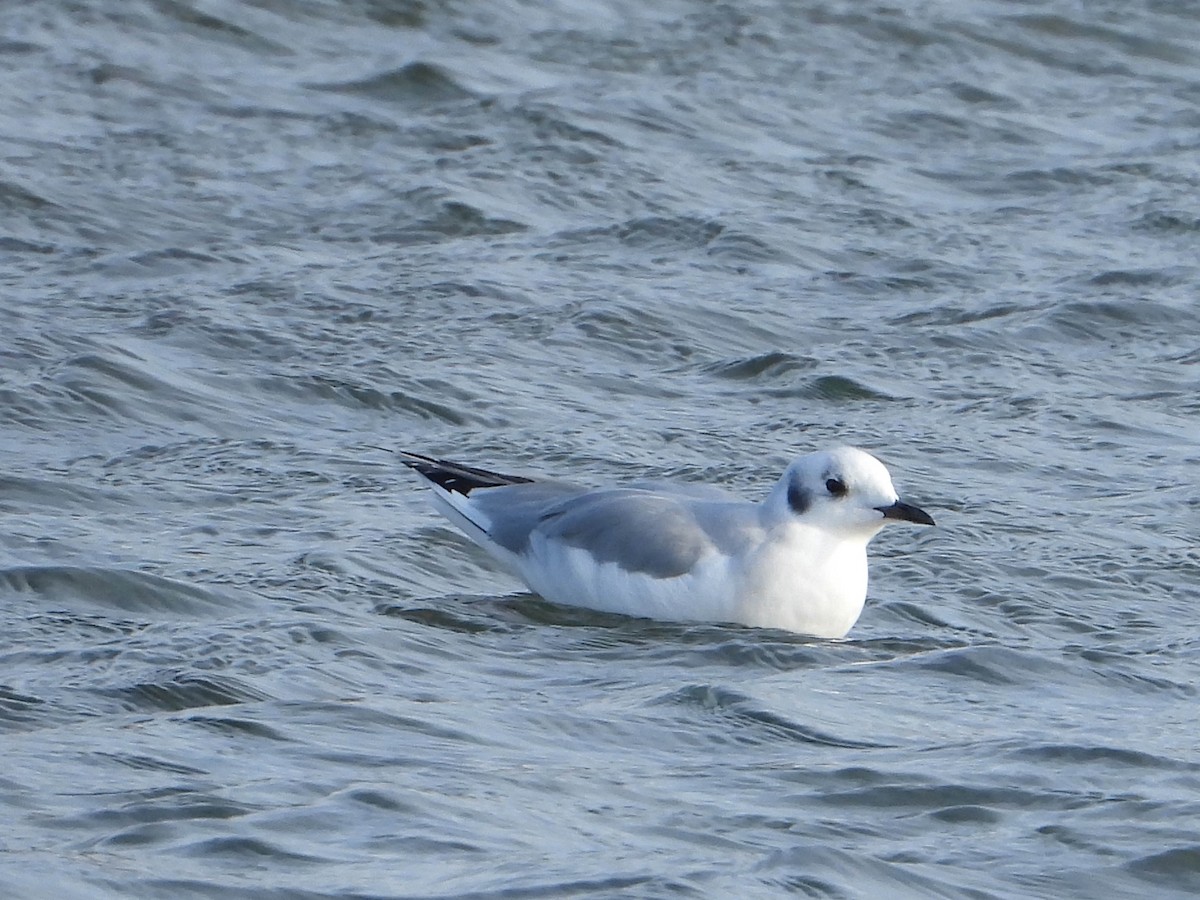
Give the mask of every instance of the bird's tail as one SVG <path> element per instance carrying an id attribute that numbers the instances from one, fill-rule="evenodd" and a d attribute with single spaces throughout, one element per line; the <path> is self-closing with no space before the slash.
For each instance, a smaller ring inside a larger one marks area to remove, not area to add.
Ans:
<path id="1" fill-rule="evenodd" d="M 471 494 L 474 490 L 532 482 L 529 478 L 498 473 L 405 451 L 394 451 L 401 457 L 401 461 L 419 474 L 433 489 L 432 498 L 439 511 L 476 543 L 493 553 L 492 543 L 488 536 L 489 523 L 472 500 Z"/>
<path id="2" fill-rule="evenodd" d="M 504 486 L 532 482 L 529 478 L 498 473 L 405 451 L 395 451 L 403 463 L 416 471 L 427 480 L 445 491 L 459 494 L 466 498 L 474 489 Z"/>

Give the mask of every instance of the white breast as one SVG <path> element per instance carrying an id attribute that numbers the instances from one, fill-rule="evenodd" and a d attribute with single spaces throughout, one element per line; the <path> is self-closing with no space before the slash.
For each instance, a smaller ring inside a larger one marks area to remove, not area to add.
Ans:
<path id="1" fill-rule="evenodd" d="M 739 589 L 737 621 L 760 627 L 775 627 L 827 638 L 843 637 L 862 613 L 867 587 L 867 540 L 830 539 L 827 534 L 796 524 L 766 543 L 748 560 Z"/>

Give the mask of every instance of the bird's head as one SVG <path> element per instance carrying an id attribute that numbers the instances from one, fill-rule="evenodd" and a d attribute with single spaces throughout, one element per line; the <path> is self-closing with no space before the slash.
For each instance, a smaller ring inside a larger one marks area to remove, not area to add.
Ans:
<path id="1" fill-rule="evenodd" d="M 869 538 L 890 521 L 905 521 L 933 526 L 933 518 L 918 507 L 902 502 L 895 491 L 887 468 L 871 454 L 853 447 L 842 447 L 809 454 L 799 458 L 789 465 L 768 500 L 769 513 L 775 521 L 795 518 L 836 531 L 865 534 Z"/>

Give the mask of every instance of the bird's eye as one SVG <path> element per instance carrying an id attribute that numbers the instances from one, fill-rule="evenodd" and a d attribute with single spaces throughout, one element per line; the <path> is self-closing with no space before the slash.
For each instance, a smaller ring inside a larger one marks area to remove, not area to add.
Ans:
<path id="1" fill-rule="evenodd" d="M 844 496 L 848 490 L 845 482 L 837 478 L 830 478 L 825 483 L 826 488 L 830 494 L 836 497 Z"/>

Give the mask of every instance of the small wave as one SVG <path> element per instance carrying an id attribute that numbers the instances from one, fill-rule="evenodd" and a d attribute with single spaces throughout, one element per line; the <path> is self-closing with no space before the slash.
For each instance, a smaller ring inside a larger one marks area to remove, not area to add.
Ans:
<path id="1" fill-rule="evenodd" d="M 1200 763 L 1177 760 L 1140 751 L 1102 745 L 1042 744 L 1036 746 L 1022 747 L 1011 752 L 1013 756 L 1030 759 L 1040 764 L 1051 765 L 1058 768 L 1068 766 L 1074 769 L 1083 766 L 1113 767 L 1125 770 L 1132 768 L 1172 771 L 1200 772 Z"/>
<path id="2" fill-rule="evenodd" d="M 186 790 L 168 790 L 148 796 L 139 796 L 118 806 L 100 808 L 93 812 L 59 821 L 74 828 L 97 828 L 108 829 L 137 827 L 166 822 L 234 819 L 252 812 L 255 808 L 216 795 Z M 143 758 L 131 759 L 112 754 L 100 754 L 106 759 L 150 771 L 158 770 L 175 774 L 202 774 L 197 770 L 176 766 L 170 766 Z"/>
<path id="3" fill-rule="evenodd" d="M 830 791 L 813 798 L 815 802 L 839 808 L 869 808 L 883 810 L 906 810 L 918 813 L 942 812 L 969 807 L 992 812 L 998 809 L 1010 810 L 1061 809 L 1067 801 L 1058 791 L 1038 791 L 1007 787 L 997 787 L 947 783 L 911 784 L 883 783 L 845 791 Z"/>
<path id="4" fill-rule="evenodd" d="M 596 302 L 587 304 L 570 315 L 570 323 L 591 342 L 602 345 L 623 356 L 641 359 L 648 355 L 666 354 L 677 357 L 687 353 L 679 344 L 676 324 L 670 319 L 647 310 L 610 302 L 602 303 Z"/>
<path id="5" fill-rule="evenodd" d="M 92 271 L 112 277 L 132 276 L 141 277 L 149 275 L 162 276 L 193 272 L 208 266 L 228 263 L 228 259 L 213 254 L 198 252 L 179 247 L 165 247 L 132 254 L 120 253 L 98 257 L 91 265 Z"/>
<path id="6" fill-rule="evenodd" d="M 447 200 L 431 215 L 397 229 L 377 230 L 371 234 L 371 240 L 377 243 L 405 246 L 414 244 L 431 243 L 452 239 L 488 236 L 492 237 L 525 232 L 528 227 L 523 223 L 510 219 L 489 216 L 483 211 L 463 202 Z"/>
<path id="7" fill-rule="evenodd" d="M 485 422 L 483 418 L 464 412 L 462 405 L 448 405 L 433 399 L 424 392 L 397 389 L 387 390 L 374 386 L 325 375 L 314 374 L 301 376 L 275 375 L 262 377 L 257 380 L 258 388 L 275 393 L 285 393 L 302 399 L 331 401 L 349 408 L 379 410 L 409 414 L 421 419 L 438 420 L 458 426 Z"/>
<path id="8" fill-rule="evenodd" d="M 617 630 L 630 628 L 639 629 L 650 621 L 620 614 L 549 602 L 533 594 L 523 594 L 505 598 L 492 605 L 498 615 L 523 624 L 544 625 L 572 628 Z"/>
<path id="9" fill-rule="evenodd" d="M 768 389 L 763 392 L 770 396 L 780 398 L 794 398 L 839 403 L 866 401 L 888 401 L 898 399 L 857 379 L 840 375 L 826 375 L 815 377 L 796 387 L 790 388 Z"/>
<path id="10" fill-rule="evenodd" d="M 343 82 L 309 84 L 312 89 L 360 96 L 374 100 L 414 106 L 427 106 L 461 102 L 474 99 L 475 95 L 455 79 L 450 73 L 440 66 L 420 61 L 361 79 Z"/>
<path id="11" fill-rule="evenodd" d="M 45 699 L 13 690 L 0 684 L 0 730 L 22 730 L 40 726 L 49 718 L 54 719 L 53 712 L 48 716 L 49 705 Z"/>
<path id="12" fill-rule="evenodd" d="M 839 650 L 828 642 L 797 635 L 785 635 L 776 641 L 766 640 L 763 635 L 756 633 L 751 636 L 730 638 L 729 633 L 737 626 L 688 626 L 679 633 L 676 640 L 662 647 L 658 655 L 677 663 L 700 669 L 707 669 L 715 665 L 743 671 L 754 668 L 775 672 L 787 672 L 822 668 L 837 663 Z M 685 657 L 681 653 L 681 646 L 689 651 Z"/>
<path id="13" fill-rule="evenodd" d="M 77 428 L 80 423 L 94 424 L 98 419 L 159 424 L 164 421 L 228 422 L 228 404 L 199 380 L 153 347 L 136 346 L 137 351 L 79 341 L 81 350 L 56 362 L 17 388 L 0 395 L 0 407 L 35 426 L 45 427 L 46 422 L 62 420 Z"/>
<path id="14" fill-rule="evenodd" d="M 704 367 L 707 372 L 721 378 L 733 380 L 770 381 L 797 371 L 809 370 L 817 365 L 816 360 L 780 351 L 774 351 L 754 356 L 724 360 Z"/>
<path id="15" fill-rule="evenodd" d="M 755 744 L 772 743 L 783 740 L 830 747 L 853 749 L 879 748 L 887 745 L 857 741 L 838 737 L 814 727 L 798 723 L 776 713 L 759 708 L 751 698 L 730 689 L 708 684 L 694 684 L 660 697 L 651 703 L 680 706 L 706 711 L 733 726 L 732 740 L 739 743 Z"/>
<path id="16" fill-rule="evenodd" d="M 1162 884 L 1169 884 L 1177 888 L 1200 892 L 1200 845 L 1193 844 L 1186 846 L 1177 847 L 1162 852 L 1142 857 L 1126 864 L 1125 869 L 1131 873 Z"/>
<path id="17" fill-rule="evenodd" d="M 188 718 L 189 725 L 210 730 L 231 737 L 248 737 L 283 742 L 292 740 L 279 730 L 262 722 L 251 719 L 230 716 L 208 715 L 193 715 Z"/>
<path id="18" fill-rule="evenodd" d="M 898 661 L 899 666 L 914 665 L 924 670 L 962 677 L 988 685 L 1001 686 L 1040 681 L 1046 678 L 1048 673 L 1062 672 L 1063 666 L 1035 653 L 1023 653 L 1009 648 L 992 645 L 973 645 L 934 652 Z"/>
<path id="19" fill-rule="evenodd" d="M 265 37 L 260 33 L 208 12 L 202 12 L 190 4 L 174 3 L 161 3 L 154 6 L 155 14 L 162 17 L 163 22 L 148 16 L 140 25 L 149 25 L 178 38 L 180 32 L 192 34 L 206 41 L 231 45 L 256 54 L 271 54 L 284 55 L 289 54 L 288 48 Z"/>
<path id="20" fill-rule="evenodd" d="M 313 855 L 287 850 L 277 844 L 256 838 L 240 836 L 230 836 L 201 840 L 181 848 L 177 851 L 189 856 L 224 859 L 229 862 L 239 861 L 253 865 L 260 859 L 269 859 L 276 862 L 285 861 L 290 865 L 306 863 L 323 864 L 333 860 Z"/>
<path id="21" fill-rule="evenodd" d="M 131 502 L 127 497 L 114 491 L 106 491 L 66 481 L 35 477 L 0 475 L 0 508 L 27 510 L 34 509 L 45 511 L 49 509 L 68 510 L 86 509 L 95 512 L 101 509 L 110 509 L 129 506 Z"/>
<path id="22" fill-rule="evenodd" d="M 1169 286 L 1187 283 L 1191 280 L 1191 272 L 1186 270 L 1158 269 L 1116 269 L 1098 273 L 1088 278 L 1088 284 L 1098 287 L 1136 287 Z"/>
<path id="23" fill-rule="evenodd" d="M 931 308 L 908 311 L 894 318 L 890 324 L 913 327 L 917 326 L 949 328 L 966 325 L 970 325 L 996 319 L 1012 319 L 1027 315 L 1030 311 L 1026 305 L 1009 302 L 1003 302 L 970 308 L 954 303 Z"/>
<path id="24" fill-rule="evenodd" d="M 0 590 L 38 595 L 50 604 L 104 608 L 142 615 L 155 614 L 176 617 L 202 617 L 221 614 L 238 606 L 237 602 L 213 590 L 182 583 L 144 572 L 96 567 L 42 566 L 24 566 L 0 570 Z"/>
<path id="25" fill-rule="evenodd" d="M 8 181 L 0 181 L 0 207 L 5 211 L 6 215 L 40 211 L 48 207 L 58 206 L 53 201 L 22 186 Z"/>
<path id="26" fill-rule="evenodd" d="M 219 706 L 229 706 L 269 699 L 267 695 L 231 678 L 210 676 L 180 675 L 160 681 L 149 681 L 116 688 L 96 689 L 97 695 L 116 700 L 130 710 L 175 712 L 189 709 Z"/>
<path id="27" fill-rule="evenodd" d="M 1148 299 L 1144 297 L 1113 299 L 1069 302 L 1058 305 L 1044 313 L 1044 320 L 1059 338 L 1079 341 L 1112 340 L 1129 338 L 1144 331 L 1154 335 L 1162 334 L 1166 328 L 1185 333 L 1194 326 L 1194 310 Z M 1120 273 L 1108 273 L 1096 277 L 1106 279 L 1105 284 L 1129 287 L 1131 282 L 1147 276 L 1130 272 Z M 1173 279 L 1175 275 L 1160 274 L 1149 276 L 1155 279 L 1162 277 Z"/>
<path id="28" fill-rule="evenodd" d="M 495 623 L 472 617 L 457 614 L 453 611 L 436 607 L 415 607 L 390 604 L 381 607 L 377 607 L 375 611 L 379 614 L 412 622 L 427 627 L 462 634 L 478 634 L 506 630 Z"/>
<path id="29" fill-rule="evenodd" d="M 864 897 L 898 897 L 951 900 L 993 900 L 997 896 L 957 884 L 957 874 L 947 866 L 931 864 L 913 865 L 927 862 L 917 852 L 895 853 L 886 857 L 858 850 L 843 850 L 830 841 L 812 842 L 799 838 L 787 849 L 779 849 L 767 853 L 755 868 L 755 873 L 776 888 L 769 896 L 825 898 Z M 848 841 L 849 846 L 858 841 Z"/>
<path id="30" fill-rule="evenodd" d="M 56 252 L 58 248 L 53 244 L 32 242 L 9 236 L 0 236 L 0 253 L 12 253 L 16 254 L 29 253 L 41 255 L 47 255 Z"/>
<path id="31" fill-rule="evenodd" d="M 662 254 L 691 251 L 708 248 L 725 230 L 725 225 L 711 220 L 682 216 L 676 217 L 648 216 L 605 227 L 566 231 L 557 236 L 556 243 L 586 244 L 590 247 L 606 242 L 623 249 Z"/>
<path id="32" fill-rule="evenodd" d="M 530 125 L 534 137 L 539 139 L 547 150 L 558 147 L 565 143 L 591 145 L 601 149 L 607 149 L 622 146 L 620 142 L 607 134 L 592 127 L 583 127 L 569 121 L 566 117 L 566 111 L 551 105 L 546 106 L 518 106 L 517 113 Z"/>
<path id="33" fill-rule="evenodd" d="M 1200 233 L 1200 217 L 1191 212 L 1180 210 L 1156 210 L 1145 214 L 1134 223 L 1134 229 L 1152 232 L 1172 233 L 1188 236 Z"/>

